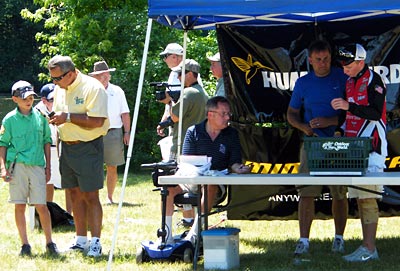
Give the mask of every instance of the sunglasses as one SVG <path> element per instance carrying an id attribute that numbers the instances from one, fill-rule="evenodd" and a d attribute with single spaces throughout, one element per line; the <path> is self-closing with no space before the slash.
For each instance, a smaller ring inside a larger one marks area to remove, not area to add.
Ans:
<path id="1" fill-rule="evenodd" d="M 63 75 L 62 75 L 58 77 L 52 77 L 51 75 L 51 79 L 54 81 L 59 81 L 63 79 L 70 71 L 65 72 Z"/>

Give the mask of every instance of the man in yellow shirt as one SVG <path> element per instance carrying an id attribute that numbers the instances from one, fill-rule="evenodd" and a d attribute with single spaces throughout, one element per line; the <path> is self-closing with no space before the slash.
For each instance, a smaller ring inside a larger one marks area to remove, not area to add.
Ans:
<path id="1" fill-rule="evenodd" d="M 48 67 L 51 78 L 56 85 L 54 97 L 53 109 L 55 113 L 50 119 L 50 123 L 58 126 L 59 136 L 62 143 L 60 162 L 60 169 L 62 177 L 62 186 L 68 190 L 71 196 L 76 234 L 74 243 L 70 246 L 70 250 L 79 251 L 84 251 L 88 248 L 87 256 L 96 257 L 101 255 L 102 248 L 100 242 L 103 213 L 99 198 L 99 189 L 103 189 L 103 136 L 107 133 L 109 126 L 107 106 L 107 95 L 103 86 L 99 81 L 84 74 L 77 70 L 70 57 L 58 55 L 49 60 Z M 87 241 L 87 230 L 89 226 L 92 238 L 89 245 Z"/>

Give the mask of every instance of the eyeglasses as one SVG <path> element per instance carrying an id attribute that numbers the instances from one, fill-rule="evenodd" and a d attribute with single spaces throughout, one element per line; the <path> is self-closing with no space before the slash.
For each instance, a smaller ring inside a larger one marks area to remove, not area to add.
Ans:
<path id="1" fill-rule="evenodd" d="M 60 81 L 71 71 L 68 71 L 66 72 L 62 75 L 58 77 L 52 77 L 51 75 L 51 79 L 54 81 Z"/>
<path id="2" fill-rule="evenodd" d="M 53 102 L 55 100 L 52 98 L 50 99 L 45 99 L 49 102 Z"/>
<path id="3" fill-rule="evenodd" d="M 13 96 L 20 97 L 21 97 L 22 94 L 28 91 L 33 91 L 33 87 L 31 86 L 27 86 L 23 87 L 20 87 L 14 90 L 13 92 Z"/>
<path id="4" fill-rule="evenodd" d="M 232 117 L 232 113 L 230 112 L 224 112 L 212 111 L 208 111 L 211 112 L 216 113 L 223 118 L 228 116 L 229 118 Z"/>

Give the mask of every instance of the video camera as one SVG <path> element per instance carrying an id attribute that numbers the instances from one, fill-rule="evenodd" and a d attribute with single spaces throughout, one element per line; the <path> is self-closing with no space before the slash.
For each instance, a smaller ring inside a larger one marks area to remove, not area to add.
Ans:
<path id="1" fill-rule="evenodd" d="M 166 92 L 167 91 L 169 93 L 168 94 L 175 103 L 179 100 L 180 96 L 180 90 L 171 90 L 170 87 L 179 87 L 182 85 L 178 84 L 171 85 L 166 82 L 151 82 L 150 85 L 151 86 L 155 88 L 156 90 L 155 96 L 157 101 L 160 101 L 165 99 L 166 97 Z M 165 90 L 166 87 L 167 90 L 166 90 Z"/>

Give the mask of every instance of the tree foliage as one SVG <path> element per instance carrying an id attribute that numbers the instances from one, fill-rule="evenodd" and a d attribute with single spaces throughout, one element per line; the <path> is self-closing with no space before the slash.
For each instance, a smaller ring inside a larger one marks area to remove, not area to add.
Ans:
<path id="1" fill-rule="evenodd" d="M 85 73 L 90 72 L 95 61 L 106 59 L 109 66 L 117 69 L 112 75 L 112 82 L 122 87 L 125 91 L 132 114 L 134 109 L 142 59 L 148 20 L 147 15 L 147 0 L 33 0 L 39 8 L 33 9 L 26 8 L 22 11 L 23 17 L 44 27 L 34 35 L 44 57 L 40 60 L 42 67 L 46 67 L 48 60 L 56 54 L 69 55 L 81 71 Z M 182 44 L 183 32 L 169 28 L 153 23 L 151 38 L 149 47 L 144 86 L 141 100 L 133 154 L 133 166 L 145 162 L 158 161 L 160 157 L 160 152 L 156 142 L 160 139 L 156 134 L 156 127 L 164 107 L 155 100 L 154 89 L 150 88 L 148 83 L 154 81 L 166 81 L 170 71 L 161 58 L 159 54 L 168 43 L 175 42 Z M 218 50 L 214 31 L 208 32 L 194 31 L 189 33 L 187 57 L 195 59 L 202 65 L 202 77 L 208 91 L 211 92 L 215 82 L 209 72 L 209 64 L 205 57 L 207 52 L 214 53 Z M 43 82 L 50 80 L 46 71 L 38 75 Z"/>
<path id="2" fill-rule="evenodd" d="M 2 40 L 0 44 L 0 92 L 9 94 L 12 84 L 19 80 L 26 80 L 33 84 L 36 88 L 40 86 L 40 83 L 37 79 L 37 74 L 42 71 L 39 65 L 40 60 L 42 57 L 38 49 L 34 34 L 42 28 L 42 24 L 37 24 L 24 20 L 20 14 L 21 9 L 26 7 L 35 9 L 35 5 L 30 0 L 2 0 L 0 3 L 0 35 Z"/>

